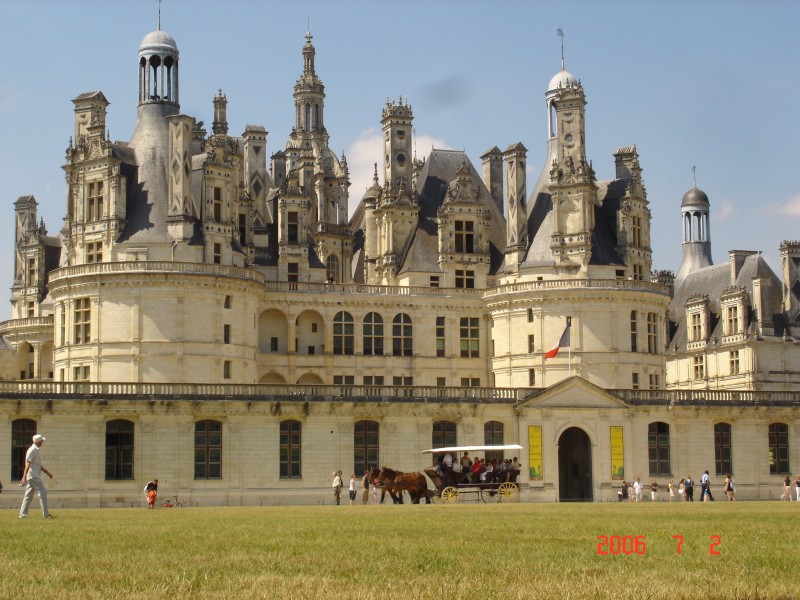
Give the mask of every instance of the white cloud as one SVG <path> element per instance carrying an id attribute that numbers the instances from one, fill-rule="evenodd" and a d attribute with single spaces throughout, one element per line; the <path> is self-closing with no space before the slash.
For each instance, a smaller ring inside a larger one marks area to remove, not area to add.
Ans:
<path id="1" fill-rule="evenodd" d="M 729 200 L 722 200 L 719 206 L 719 209 L 714 212 L 713 215 L 715 220 L 719 221 L 727 219 L 736 213 L 736 208 L 733 202 Z"/>
<path id="2" fill-rule="evenodd" d="M 769 206 L 770 212 L 785 215 L 792 217 L 800 217 L 800 194 L 795 194 L 788 199 L 784 204 L 774 204 Z"/>
<path id="3" fill-rule="evenodd" d="M 383 149 L 382 134 L 378 129 L 373 127 L 362 132 L 358 139 L 352 144 L 346 152 L 351 184 L 349 206 L 351 215 L 359 203 L 366 189 L 372 185 L 376 162 L 378 166 L 379 183 L 383 186 L 383 174 L 382 163 Z M 452 149 L 443 139 L 425 135 L 414 135 L 414 152 L 417 158 L 426 158 L 432 148 L 443 149 Z"/>

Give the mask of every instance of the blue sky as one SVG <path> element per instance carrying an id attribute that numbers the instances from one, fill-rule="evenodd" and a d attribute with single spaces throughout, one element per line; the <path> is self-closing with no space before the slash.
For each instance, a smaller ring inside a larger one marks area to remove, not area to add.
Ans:
<path id="1" fill-rule="evenodd" d="M 582 80 L 587 97 L 587 151 L 599 179 L 613 178 L 613 152 L 617 147 L 637 144 L 652 214 L 654 268 L 677 270 L 680 263 L 680 201 L 692 184 L 692 165 L 697 165 L 697 185 L 709 195 L 712 211 L 711 232 L 714 262 L 724 262 L 730 249 L 761 250 L 777 271 L 780 240 L 800 238 L 799 136 L 800 4 L 794 0 L 761 2 L 536 2 L 516 0 L 298 2 L 163 0 L 161 27 L 175 38 L 180 51 L 181 111 L 211 124 L 213 95 L 220 87 L 227 96 L 230 133 L 238 136 L 249 123 L 267 127 L 269 153 L 284 147 L 293 122 L 292 88 L 302 69 L 301 52 L 309 22 L 316 50 L 316 70 L 326 87 L 325 119 L 333 150 L 347 156 L 351 174 L 351 211 L 372 179 L 372 164 L 380 159 L 379 118 L 386 98 L 406 97 L 414 109 L 417 156 L 424 157 L 432 147 L 464 149 L 479 169 L 481 153 L 495 145 L 502 149 L 520 140 L 528 149 L 529 188 L 540 172 L 546 151 L 545 87 L 560 65 L 559 27 L 565 31 L 566 68 Z M 5 218 L 0 219 L 0 285 L 8 291 L 13 275 L 13 202 L 21 195 L 34 194 L 51 236 L 62 229 L 67 188 L 61 167 L 73 128 L 72 98 L 83 92 L 101 89 L 111 103 L 107 121 L 112 140 L 128 140 L 135 127 L 138 50 L 141 39 L 157 27 L 157 0 L 3 0 L 0 45 L 5 61 L 0 77 L 0 158 Z"/>

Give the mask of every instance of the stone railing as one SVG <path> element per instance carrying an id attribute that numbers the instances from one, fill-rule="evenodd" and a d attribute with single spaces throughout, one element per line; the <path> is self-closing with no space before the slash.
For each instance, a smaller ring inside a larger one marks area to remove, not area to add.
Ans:
<path id="1" fill-rule="evenodd" d="M 784 391 L 714 390 L 609 390 L 609 392 L 619 397 L 627 403 L 633 405 L 703 406 L 727 405 L 740 406 L 800 406 L 800 392 Z"/>
<path id="2" fill-rule="evenodd" d="M 0 335 L 4 335 L 8 331 L 13 329 L 15 331 L 37 329 L 43 327 L 48 327 L 52 328 L 54 322 L 52 314 L 51 316 L 35 317 L 30 317 L 19 319 L 13 319 L 1 322 L 0 323 Z"/>
<path id="3" fill-rule="evenodd" d="M 375 285 L 356 284 L 287 282 L 280 282 L 270 281 L 265 283 L 266 291 L 275 292 L 309 293 L 311 294 L 334 293 L 351 295 L 355 294 L 393 296 L 466 297 L 480 298 L 484 290 L 461 288 L 445 288 Z"/>
<path id="4" fill-rule="evenodd" d="M 606 279 L 590 279 L 584 278 L 567 280 L 562 279 L 522 282 L 492 287 L 483 291 L 483 298 L 490 298 L 510 294 L 530 293 L 564 290 L 599 289 L 610 290 L 622 290 L 648 292 L 669 296 L 669 287 L 664 284 L 646 281 L 636 280 Z"/>
<path id="5" fill-rule="evenodd" d="M 264 275 L 253 269 L 232 266 L 202 263 L 177 262 L 169 261 L 128 261 L 126 262 L 104 262 L 63 267 L 52 271 L 49 276 L 50 283 L 55 283 L 63 279 L 82 276 L 106 275 L 111 274 L 126 274 L 139 272 L 179 274 L 190 274 L 231 277 L 259 282 L 264 282 Z"/>
<path id="6" fill-rule="evenodd" d="M 518 390 L 510 388 L 470 388 L 462 387 L 323 385 L 259 384 L 126 383 L 60 382 L 34 381 L 0 381 L 0 398 L 22 398 L 41 399 L 62 398 L 111 400 L 115 399 L 168 400 L 274 400 L 278 399 L 297 400 L 322 400 L 373 399 L 414 402 L 447 402 L 514 403 L 518 398 Z"/>

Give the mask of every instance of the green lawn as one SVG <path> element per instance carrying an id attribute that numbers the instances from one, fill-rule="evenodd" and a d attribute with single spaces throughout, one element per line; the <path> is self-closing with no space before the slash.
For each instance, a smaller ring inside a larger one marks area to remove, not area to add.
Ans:
<path id="1" fill-rule="evenodd" d="M 240 596 L 263 598 L 483 598 L 631 598 L 797 598 L 800 502 L 717 502 L 713 503 L 569 504 L 491 504 L 220 508 L 59 510 L 55 520 L 45 521 L 35 509 L 27 520 L 19 520 L 15 510 L 0 511 L 0 598 L 218 598 Z M 607 555 L 598 555 L 598 536 L 608 536 Z"/>

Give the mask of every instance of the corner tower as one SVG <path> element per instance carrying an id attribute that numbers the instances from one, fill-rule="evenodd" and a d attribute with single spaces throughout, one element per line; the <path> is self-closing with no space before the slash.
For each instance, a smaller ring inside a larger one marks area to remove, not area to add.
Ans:
<path id="1" fill-rule="evenodd" d="M 676 288 L 687 274 L 713 264 L 711 252 L 710 224 L 709 220 L 710 210 L 710 203 L 707 195 L 695 186 L 684 195 L 681 205 L 682 233 L 682 261 L 675 280 Z"/>

